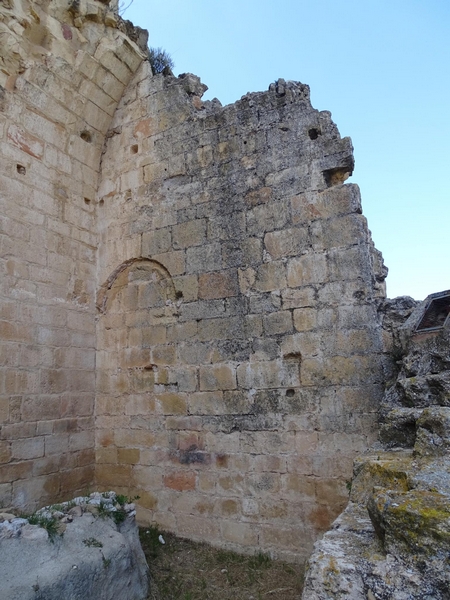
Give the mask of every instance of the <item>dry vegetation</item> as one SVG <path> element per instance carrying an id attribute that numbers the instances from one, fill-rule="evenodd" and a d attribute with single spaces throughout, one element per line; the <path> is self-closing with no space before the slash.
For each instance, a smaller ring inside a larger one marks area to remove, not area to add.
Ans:
<path id="1" fill-rule="evenodd" d="M 304 570 L 303 566 L 272 560 L 266 554 L 258 554 L 251 557 L 213 548 L 205 544 L 197 543 L 177 537 L 169 533 L 162 533 L 165 544 L 159 541 L 160 532 L 154 528 L 142 528 L 140 532 L 141 542 L 149 564 L 155 588 L 148 600 L 299 600 L 301 596 Z"/>

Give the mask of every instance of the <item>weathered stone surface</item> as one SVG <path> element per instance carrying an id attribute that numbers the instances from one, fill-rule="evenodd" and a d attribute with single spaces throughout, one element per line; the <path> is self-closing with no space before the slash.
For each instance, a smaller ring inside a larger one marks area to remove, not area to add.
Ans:
<path id="1" fill-rule="evenodd" d="M 72 516 L 65 525 L 64 532 L 52 533 L 51 537 L 43 526 L 29 524 L 26 519 L 17 519 L 0 528 L 0 550 L 2 557 L 0 564 L 1 589 L 0 598 L 7 600 L 22 600 L 41 598 L 48 600 L 60 600 L 64 598 L 103 600 L 118 598 L 125 600 L 145 600 L 148 594 L 149 578 L 148 568 L 139 540 L 135 517 L 134 505 L 124 505 L 124 520 L 117 526 L 111 517 L 116 496 L 113 492 L 103 495 L 93 494 L 89 497 L 75 499 L 77 511 L 68 508 L 74 503 L 65 503 L 60 506 L 61 510 L 56 511 L 51 507 L 38 511 L 37 516 L 57 520 L 59 514 L 63 519 L 67 510 Z M 94 516 L 87 508 L 104 505 L 104 517 Z M 14 530 L 14 535 L 1 535 L 9 529 Z"/>
<path id="2" fill-rule="evenodd" d="M 401 325 L 394 336 L 403 355 L 397 382 L 387 390 L 382 407 L 383 421 L 380 432 L 380 440 L 387 447 L 397 449 L 387 452 L 379 446 L 373 454 L 362 456 L 355 462 L 349 506 L 315 547 L 305 584 L 304 599 L 352 598 L 358 600 L 391 598 L 447 599 L 450 582 L 448 555 L 450 544 L 450 497 L 449 410 L 444 401 L 448 395 L 449 355 L 448 335 L 450 323 L 424 335 L 415 331 L 427 305 L 426 301 L 413 311 L 408 320 Z M 412 307 L 412 303 L 401 300 L 395 304 L 401 308 L 399 322 Z"/>
<path id="3" fill-rule="evenodd" d="M 443 559 L 447 556 L 450 543 L 450 516 L 449 497 L 436 491 L 414 490 L 399 493 L 391 490 L 374 491 L 367 503 L 368 512 L 377 534 L 384 546 L 386 552 L 396 555 L 405 556 L 411 555 L 433 556 Z"/>
<path id="4" fill-rule="evenodd" d="M 93 483 L 141 496 L 140 518 L 245 552 L 256 542 L 261 550 L 291 559 L 308 554 L 313 540 L 326 529 L 344 502 L 343 492 L 355 453 L 372 443 L 376 433 L 376 410 L 387 365 L 378 310 L 386 271 L 369 235 L 357 185 L 344 183 L 354 168 L 351 138 L 341 138 L 329 112 L 313 109 L 306 84 L 280 79 L 265 92 L 247 94 L 230 107 L 200 99 L 206 87 L 195 75 L 152 74 L 144 32 L 119 18 L 117 2 L 92 1 L 21 4 L 0 3 L 0 144 L 2 215 L 0 222 L 1 303 L 0 310 L 0 502 L 27 510 L 78 493 Z M 230 503 L 225 525 L 222 510 L 203 511 L 221 495 Z M 302 532 L 304 543 L 296 545 L 290 532 L 293 526 Z M 250 522 L 242 504 L 248 498 L 254 502 Z M 270 510 L 282 501 L 282 514 Z"/>

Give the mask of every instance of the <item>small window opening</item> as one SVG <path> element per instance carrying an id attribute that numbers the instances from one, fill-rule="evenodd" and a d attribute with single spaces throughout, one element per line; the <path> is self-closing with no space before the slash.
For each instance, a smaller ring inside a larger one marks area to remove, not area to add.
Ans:
<path id="1" fill-rule="evenodd" d="M 135 145 L 132 145 L 130 149 L 132 154 L 137 154 L 139 150 L 138 144 L 133 144 Z"/>
<path id="2" fill-rule="evenodd" d="M 17 164 L 17 172 L 22 175 L 24 175 L 26 174 L 26 170 L 25 166 L 21 165 L 22 164 Z"/>

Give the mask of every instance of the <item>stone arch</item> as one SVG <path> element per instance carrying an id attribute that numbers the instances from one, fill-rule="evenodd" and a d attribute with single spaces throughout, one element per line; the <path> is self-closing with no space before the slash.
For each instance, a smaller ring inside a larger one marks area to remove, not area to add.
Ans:
<path id="1" fill-rule="evenodd" d="M 97 296 L 98 324 L 96 419 L 97 431 L 97 449 L 99 460 L 97 468 L 97 482 L 100 488 L 115 488 L 127 493 L 138 493 L 145 508 L 152 508 L 154 498 L 139 483 L 139 467 L 143 455 L 155 446 L 155 433 L 158 429 L 158 406 L 157 391 L 168 382 L 169 373 L 175 362 L 176 349 L 168 332 L 177 321 L 178 305 L 176 293 L 172 277 L 165 267 L 156 261 L 143 258 L 135 258 L 124 262 L 114 270 L 101 287 Z"/>
<path id="2" fill-rule="evenodd" d="M 176 297 L 175 288 L 169 271 L 159 262 L 151 259 L 139 257 L 141 258 L 133 258 L 125 261 L 114 270 L 102 285 L 97 295 L 97 308 L 100 313 L 106 313 L 108 305 L 114 298 L 119 288 L 124 286 L 133 281 L 145 281 L 145 273 L 151 273 L 156 275 L 150 278 L 154 281 L 157 280 L 162 281 L 166 280 L 170 289 L 170 293 L 167 299 L 174 301 Z M 142 276 L 137 278 L 132 276 L 137 273 Z"/>

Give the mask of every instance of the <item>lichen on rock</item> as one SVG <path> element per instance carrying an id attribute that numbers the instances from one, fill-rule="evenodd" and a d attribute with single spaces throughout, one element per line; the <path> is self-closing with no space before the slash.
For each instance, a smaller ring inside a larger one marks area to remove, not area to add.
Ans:
<path id="1" fill-rule="evenodd" d="M 450 395 L 450 323 L 424 335 L 417 331 L 417 325 L 430 302 L 426 301 L 414 309 L 410 306 L 411 316 L 399 327 L 397 322 L 397 341 L 401 346 L 398 378 L 385 393 L 381 411 L 380 441 L 371 453 L 360 456 L 355 462 L 350 501 L 344 512 L 335 522 L 332 529 L 316 545 L 310 563 L 303 596 L 304 600 L 322 600 L 351 598 L 355 600 L 417 600 L 445 600 L 449 598 L 450 580 L 450 410 L 448 406 Z"/>

